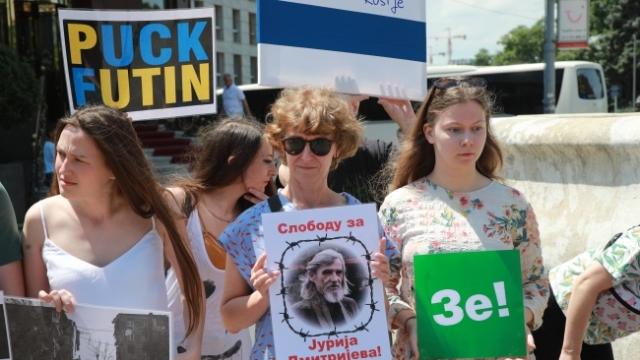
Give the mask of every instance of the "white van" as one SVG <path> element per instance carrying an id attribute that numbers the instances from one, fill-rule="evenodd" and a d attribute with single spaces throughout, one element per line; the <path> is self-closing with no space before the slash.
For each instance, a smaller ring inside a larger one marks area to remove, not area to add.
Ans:
<path id="1" fill-rule="evenodd" d="M 539 114 L 543 113 L 544 63 L 539 63 L 514 65 L 478 67 L 455 73 L 457 75 L 483 77 L 487 82 L 488 89 L 495 94 L 498 110 L 503 113 L 512 115 Z M 555 63 L 556 72 L 555 89 L 556 106 L 555 113 L 588 113 L 607 112 L 607 94 L 605 81 L 601 65 L 592 62 L 580 61 L 561 61 Z M 452 68 L 448 65 L 444 70 L 434 66 L 428 73 L 428 79 L 451 75 L 444 75 Z"/>

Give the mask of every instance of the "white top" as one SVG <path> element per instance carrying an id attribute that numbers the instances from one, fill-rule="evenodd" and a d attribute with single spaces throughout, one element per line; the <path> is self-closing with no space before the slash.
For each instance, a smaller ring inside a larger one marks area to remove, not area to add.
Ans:
<path id="1" fill-rule="evenodd" d="M 153 228 L 139 239 L 130 249 L 108 264 L 102 267 L 91 264 L 68 253 L 49 239 L 44 213 L 44 208 L 41 204 L 40 209 L 45 238 L 42 251 L 42 256 L 47 269 L 47 275 L 49 283 L 51 289 L 65 289 L 71 292 L 78 303 L 93 305 L 134 309 L 167 311 L 168 307 L 163 273 L 164 267 L 163 242 L 157 232 L 153 218 Z"/>
<path id="2" fill-rule="evenodd" d="M 224 328 L 220 314 L 220 309 L 224 283 L 224 271 L 217 268 L 212 264 L 207 254 L 204 242 L 203 234 L 197 209 L 193 210 L 187 221 L 187 234 L 198 270 L 204 284 L 206 303 L 205 324 L 202 345 L 202 356 L 207 355 L 214 359 L 226 359 L 241 360 L 248 359 L 251 351 L 251 339 L 247 329 L 235 334 L 228 333 Z M 166 284 L 169 301 L 169 307 L 173 314 L 174 322 L 174 338 L 177 339 L 177 344 L 181 343 L 185 336 L 185 330 L 183 318 L 183 308 L 180 301 L 181 293 L 175 273 L 172 269 L 167 273 Z"/>
<path id="3" fill-rule="evenodd" d="M 224 110 L 227 116 L 244 116 L 244 111 L 242 101 L 245 100 L 245 95 L 235 84 L 231 84 L 229 87 L 225 87 L 223 91 L 222 97 L 223 105 Z"/>

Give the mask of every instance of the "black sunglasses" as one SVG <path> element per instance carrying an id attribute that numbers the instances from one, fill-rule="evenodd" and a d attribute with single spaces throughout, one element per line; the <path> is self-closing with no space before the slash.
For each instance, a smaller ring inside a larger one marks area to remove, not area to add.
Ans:
<path id="1" fill-rule="evenodd" d="M 320 156 L 325 156 L 330 152 L 333 141 L 326 138 L 318 138 L 311 140 L 306 140 L 301 137 L 290 137 L 283 140 L 284 148 L 285 152 L 291 155 L 298 155 L 302 153 L 307 143 L 309 144 L 310 149 L 315 155 Z"/>
<path id="2" fill-rule="evenodd" d="M 446 90 L 451 88 L 460 86 L 473 87 L 478 87 L 485 88 L 487 84 L 485 78 L 474 77 L 469 78 L 441 78 L 436 80 L 432 85 L 432 88 L 424 108 L 428 108 L 434 97 L 437 90 Z"/>

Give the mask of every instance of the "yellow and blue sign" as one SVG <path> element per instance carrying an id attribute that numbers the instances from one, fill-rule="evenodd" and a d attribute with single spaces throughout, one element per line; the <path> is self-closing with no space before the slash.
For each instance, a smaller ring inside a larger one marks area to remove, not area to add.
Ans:
<path id="1" fill-rule="evenodd" d="M 59 16 L 68 94 L 71 111 L 90 104 L 102 104 L 125 111 L 135 120 L 152 119 L 211 113 L 216 111 L 215 96 L 214 39 L 213 32 L 215 28 L 213 8 L 161 11 L 106 11 L 60 10 Z"/>

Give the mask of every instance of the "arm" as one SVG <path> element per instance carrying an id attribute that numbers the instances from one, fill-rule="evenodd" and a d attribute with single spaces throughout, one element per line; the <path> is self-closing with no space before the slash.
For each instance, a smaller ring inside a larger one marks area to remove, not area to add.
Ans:
<path id="1" fill-rule="evenodd" d="M 245 98 L 241 100 L 245 116 L 248 117 L 253 117 L 253 116 L 249 107 L 249 105 Z"/>
<path id="2" fill-rule="evenodd" d="M 0 290 L 4 291 L 5 295 L 20 296 L 25 296 L 25 289 L 22 268 L 22 262 L 19 260 L 0 266 Z"/>
<path id="3" fill-rule="evenodd" d="M 14 210 L 9 195 L 0 182 L 0 291 L 4 291 L 6 295 L 23 296 L 25 293 L 22 269 L 20 242 L 20 234 L 17 224 Z"/>
<path id="4" fill-rule="evenodd" d="M 44 230 L 40 219 L 39 204 L 34 205 L 27 211 L 23 228 L 23 264 L 27 297 L 37 298 L 41 290 L 48 292 L 50 289 L 47 276 L 47 270 L 42 257 L 42 249 L 44 241 Z"/>
<path id="5" fill-rule="evenodd" d="M 240 273 L 234 261 L 233 257 L 227 255 L 222 303 L 220 311 L 225 328 L 232 333 L 236 333 L 256 323 L 266 312 L 269 306 L 269 298 L 268 289 L 275 281 L 279 275 L 278 271 L 269 272 L 265 271 L 264 267 L 266 260 L 266 255 L 262 254 L 258 259 L 251 272 L 251 281 L 255 289 L 253 292 L 247 283 Z"/>
<path id="6" fill-rule="evenodd" d="M 534 212 L 529 204 L 526 213 L 525 227 L 523 231 L 524 236 L 521 239 L 516 249 L 520 251 L 521 261 L 522 281 L 523 285 L 526 322 L 530 330 L 536 330 L 542 323 L 542 317 L 547 305 L 549 294 L 549 284 L 546 270 L 543 265 L 543 260 L 541 250 L 541 245 L 536 217 Z"/>
<path id="7" fill-rule="evenodd" d="M 598 262 L 593 262 L 575 281 L 566 314 L 566 321 L 561 358 L 572 359 L 572 358 L 579 359 L 582 347 L 583 339 L 592 310 L 600 293 L 612 287 L 614 280 L 607 270 Z"/>

